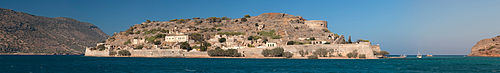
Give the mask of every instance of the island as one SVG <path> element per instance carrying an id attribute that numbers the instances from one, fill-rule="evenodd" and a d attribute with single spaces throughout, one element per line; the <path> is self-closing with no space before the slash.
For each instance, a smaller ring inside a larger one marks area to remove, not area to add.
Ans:
<path id="1" fill-rule="evenodd" d="M 327 21 L 317 20 L 307 20 L 301 17 L 282 13 L 265 13 L 255 16 L 245 15 L 241 18 L 232 19 L 228 17 L 217 17 L 182 19 L 175 19 L 167 21 L 155 21 L 147 20 L 140 24 L 136 24 L 128 29 L 119 33 L 115 33 L 103 43 L 99 43 L 94 46 L 86 48 L 85 56 L 110 57 L 162 57 L 185 58 L 280 58 L 303 59 L 378 59 L 389 52 L 381 51 L 380 45 L 372 45 L 370 41 L 361 39 L 354 41 L 348 36 L 347 41 L 345 36 L 333 33 L 328 29 Z"/>

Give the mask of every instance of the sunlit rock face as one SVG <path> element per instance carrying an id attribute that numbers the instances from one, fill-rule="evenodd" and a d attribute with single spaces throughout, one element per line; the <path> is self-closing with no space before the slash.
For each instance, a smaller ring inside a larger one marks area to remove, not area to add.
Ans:
<path id="1" fill-rule="evenodd" d="M 500 57 L 500 36 L 499 36 L 492 38 L 484 39 L 478 42 L 472 47 L 471 52 L 468 56 L 483 56 L 496 57 Z"/>

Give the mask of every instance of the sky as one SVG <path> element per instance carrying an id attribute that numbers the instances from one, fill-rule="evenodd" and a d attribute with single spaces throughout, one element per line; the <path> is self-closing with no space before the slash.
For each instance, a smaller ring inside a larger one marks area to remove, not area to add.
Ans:
<path id="1" fill-rule="evenodd" d="M 482 39 L 491 38 L 500 34 L 500 0 L 0 0 L 0 8 L 6 8 L 39 16 L 54 17 L 67 17 L 94 24 L 110 36 L 115 32 L 123 31 L 135 24 L 139 24 L 147 19 L 157 21 L 167 21 L 172 19 L 200 17 L 204 18 L 209 17 L 221 17 L 226 16 L 232 18 L 240 18 L 247 14 L 254 16 L 264 13 L 285 13 L 293 15 L 301 16 L 308 20 L 323 20 L 328 21 L 328 27 L 332 32 L 344 35 L 351 35 L 353 39 L 365 39 L 369 40 L 374 44 L 380 44 L 382 49 L 396 55 L 401 54 L 416 54 L 418 50 L 425 54 L 429 53 L 443 55 L 464 55 L 470 53 L 470 48 L 478 41 Z"/>

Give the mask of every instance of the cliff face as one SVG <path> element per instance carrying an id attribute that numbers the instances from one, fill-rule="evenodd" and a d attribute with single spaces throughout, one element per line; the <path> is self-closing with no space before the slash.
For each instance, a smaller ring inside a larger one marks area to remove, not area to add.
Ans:
<path id="1" fill-rule="evenodd" d="M 98 27 L 92 24 L 78 21 L 73 19 L 61 17 L 52 18 L 32 15 L 26 13 L 13 11 L 14 10 L 0 8 L 0 53 L 35 53 L 54 54 L 58 55 L 75 54 L 83 54 L 85 47 L 94 46 L 97 42 L 105 40 L 107 37 L 107 35 L 101 31 Z"/>
<path id="2" fill-rule="evenodd" d="M 478 42 L 472 47 L 471 52 L 468 56 L 485 56 L 496 57 L 500 57 L 500 36 L 497 36 L 497 37 L 486 39 L 484 39 Z"/>

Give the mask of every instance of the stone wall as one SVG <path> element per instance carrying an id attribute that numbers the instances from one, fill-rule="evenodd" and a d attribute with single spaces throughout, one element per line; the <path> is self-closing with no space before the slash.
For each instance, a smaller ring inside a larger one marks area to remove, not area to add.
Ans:
<path id="1" fill-rule="evenodd" d="M 305 58 L 307 57 L 302 57 L 299 53 L 300 50 L 308 51 L 310 56 L 316 50 L 321 48 L 324 49 L 330 50 L 334 50 L 333 55 L 341 54 L 344 58 L 348 56 L 346 55 L 351 52 L 356 51 L 361 55 L 362 54 L 366 55 L 367 60 L 368 59 L 377 59 L 377 57 L 373 55 L 373 51 L 380 51 L 380 47 L 377 45 L 372 45 L 368 42 L 359 42 L 361 43 L 349 44 L 329 44 L 307 45 L 291 45 L 277 46 L 284 48 L 284 50 L 288 52 L 291 52 L 295 55 L 291 58 Z M 139 50 L 129 50 L 131 54 L 130 58 L 131 57 L 184 57 L 189 58 L 193 57 L 202 58 L 210 58 L 210 56 L 208 56 L 207 52 L 200 52 L 195 50 L 188 52 L 186 50 L 180 49 L 143 49 Z M 261 54 L 262 50 L 275 48 L 277 47 L 268 47 L 264 48 L 242 48 L 237 50 L 245 56 L 245 57 L 242 58 L 266 58 Z M 105 50 L 101 51 L 97 50 L 93 50 L 87 49 L 85 56 L 109 56 L 109 50 Z"/>
<path id="2" fill-rule="evenodd" d="M 90 48 L 86 48 L 85 54 L 83 55 L 88 56 L 109 56 L 109 50 L 108 49 L 100 51 L 98 50 L 90 50 Z"/>
<path id="3" fill-rule="evenodd" d="M 291 52 L 294 54 L 293 58 L 303 58 L 305 57 L 301 57 L 299 53 L 300 50 L 309 51 L 310 54 L 308 55 L 312 55 L 312 52 L 316 50 L 321 48 L 329 50 L 330 49 L 335 50 L 335 55 L 340 54 L 342 54 L 342 56 L 346 57 L 348 53 L 352 52 L 356 50 L 359 54 L 365 54 L 367 59 L 376 59 L 377 57 L 372 54 L 374 54 L 373 51 L 380 51 L 380 47 L 371 47 L 377 45 L 372 45 L 364 43 L 359 43 L 357 44 L 330 44 L 312 45 L 293 45 L 279 46 L 283 48 L 284 48 L 285 51 Z M 239 52 L 244 54 L 246 56 L 244 57 L 252 58 L 256 58 L 263 57 L 261 54 L 262 50 L 267 49 L 271 49 L 276 47 L 270 47 L 268 48 L 254 48 L 240 49 L 238 50 Z M 375 50 L 378 49 L 379 49 L 379 50 Z"/>
<path id="4" fill-rule="evenodd" d="M 310 21 L 305 21 L 305 24 L 311 28 L 314 29 L 323 29 L 327 28 L 327 22 L 326 21 L 318 20 L 308 20 Z"/>

